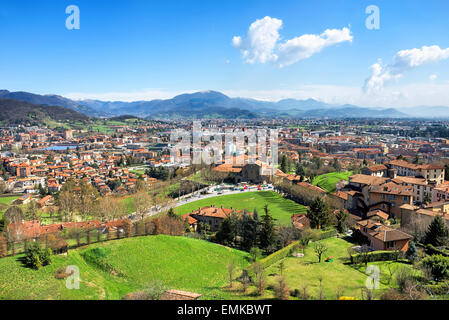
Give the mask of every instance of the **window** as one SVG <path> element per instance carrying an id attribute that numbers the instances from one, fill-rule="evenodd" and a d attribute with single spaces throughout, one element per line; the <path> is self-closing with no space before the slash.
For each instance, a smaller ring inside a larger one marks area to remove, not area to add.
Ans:
<path id="1" fill-rule="evenodd" d="M 388 242 L 387 243 L 387 247 L 388 249 L 396 247 L 395 246 L 395 241 L 390 241 Z"/>

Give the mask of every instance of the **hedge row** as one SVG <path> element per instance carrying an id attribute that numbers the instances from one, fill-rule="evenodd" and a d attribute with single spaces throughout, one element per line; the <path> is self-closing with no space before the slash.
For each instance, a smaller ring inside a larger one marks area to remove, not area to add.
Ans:
<path id="1" fill-rule="evenodd" d="M 264 269 L 267 268 L 273 264 L 277 262 L 291 254 L 295 248 L 295 247 L 299 245 L 299 241 L 296 241 L 285 247 L 277 251 L 258 261 L 256 262 L 260 264 L 261 264 Z M 254 264 L 253 264 L 248 268 L 250 269 L 252 268 Z"/>
<path id="2" fill-rule="evenodd" d="M 264 269 L 265 269 L 291 254 L 299 245 L 299 241 L 296 241 L 285 247 L 258 261 L 259 265 L 260 263 Z M 321 240 L 337 236 L 338 233 L 336 229 L 330 229 L 323 232 L 319 234 L 318 240 Z M 248 270 L 251 270 L 254 264 L 253 264 L 248 267 Z"/>
<path id="3" fill-rule="evenodd" d="M 449 257 L 449 253 L 445 250 L 439 249 L 430 244 L 426 244 L 428 245 L 424 245 L 425 252 L 430 255 L 435 255 L 440 254 L 446 257 Z"/>
<path id="4" fill-rule="evenodd" d="M 401 252 L 396 250 L 397 251 L 375 251 L 367 253 L 367 258 L 368 262 L 381 261 L 387 261 L 398 260 L 401 256 Z M 364 254 L 358 253 L 360 254 L 354 254 L 350 256 L 350 259 L 352 264 L 359 263 L 364 263 Z"/>
<path id="5" fill-rule="evenodd" d="M 449 293 L 449 287 L 445 284 L 443 283 L 439 283 L 441 284 L 437 284 L 427 285 L 424 287 L 434 295 L 444 295 Z"/>
<path id="6" fill-rule="evenodd" d="M 337 230 L 335 229 L 329 229 L 331 230 L 322 231 L 319 235 L 318 241 L 319 240 L 321 240 L 337 236 L 338 234 Z"/>

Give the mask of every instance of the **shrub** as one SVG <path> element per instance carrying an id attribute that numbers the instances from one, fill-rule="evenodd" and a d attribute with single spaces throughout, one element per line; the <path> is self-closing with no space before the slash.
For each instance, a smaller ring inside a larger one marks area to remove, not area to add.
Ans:
<path id="1" fill-rule="evenodd" d="M 432 284 L 425 286 L 425 289 L 433 295 L 444 295 L 449 294 L 449 285 L 446 283 L 441 283 L 439 284 Z"/>
<path id="2" fill-rule="evenodd" d="M 164 283 L 160 281 L 156 280 L 150 283 L 143 291 L 147 294 L 148 298 L 147 300 L 159 300 L 163 294 L 167 289 Z"/>
<path id="3" fill-rule="evenodd" d="M 397 251 L 372 251 L 374 252 L 370 252 L 363 254 L 354 254 L 350 256 L 350 259 L 352 264 L 356 264 L 364 262 L 365 257 L 367 260 L 367 262 L 382 261 L 394 261 L 399 259 L 401 255 L 401 252 Z"/>
<path id="4" fill-rule="evenodd" d="M 412 277 L 408 269 L 403 267 L 397 270 L 396 273 L 395 281 L 397 286 L 400 293 L 404 293 L 407 286 L 409 286 L 412 281 Z"/>
<path id="5" fill-rule="evenodd" d="M 418 260 L 418 252 L 416 247 L 413 241 L 411 241 L 406 252 L 406 257 L 410 262 L 414 262 L 414 261 Z"/>
<path id="6" fill-rule="evenodd" d="M 143 291 L 135 291 L 137 292 L 133 292 L 126 294 L 123 298 L 123 300 L 149 300 L 149 297 L 147 293 Z"/>
<path id="7" fill-rule="evenodd" d="M 274 291 L 276 299 L 283 300 L 288 300 L 289 298 L 289 289 L 286 282 L 284 276 L 283 278 L 282 276 L 278 278 L 276 283 L 274 287 Z"/>
<path id="8" fill-rule="evenodd" d="M 69 273 L 66 272 L 66 267 L 61 267 L 55 271 L 55 278 L 58 279 L 64 279 L 73 274 L 74 272 L 74 270 L 73 270 Z"/>
<path id="9" fill-rule="evenodd" d="M 429 269 L 432 275 L 437 281 L 446 278 L 449 274 L 449 257 L 446 257 L 442 255 L 433 255 L 425 257 L 421 262 L 423 266 Z"/>
<path id="10" fill-rule="evenodd" d="M 318 240 L 321 240 L 337 236 L 338 235 L 338 231 L 335 229 L 331 229 L 321 232 L 318 236 Z"/>
<path id="11" fill-rule="evenodd" d="M 357 300 L 355 297 L 347 296 L 342 296 L 337 300 Z"/>
<path id="12" fill-rule="evenodd" d="M 43 266 L 45 266 L 51 264 L 51 253 L 52 255 L 51 249 L 47 248 L 43 250 L 37 242 L 33 242 L 27 249 L 24 260 L 25 265 L 36 270 Z"/>
<path id="13" fill-rule="evenodd" d="M 425 252 L 430 255 L 435 255 L 439 254 L 444 256 L 449 257 L 449 253 L 443 249 L 437 248 L 430 244 L 426 245 L 425 246 Z"/>

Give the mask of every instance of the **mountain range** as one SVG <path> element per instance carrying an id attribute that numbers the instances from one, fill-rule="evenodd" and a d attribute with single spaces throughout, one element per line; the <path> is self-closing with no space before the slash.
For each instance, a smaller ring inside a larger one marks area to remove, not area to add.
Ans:
<path id="1" fill-rule="evenodd" d="M 89 120 L 89 117 L 81 113 L 65 107 L 57 106 L 50 106 L 38 105 L 23 101 L 10 99 L 0 98 L 0 122 L 6 124 L 22 124 L 32 126 L 47 125 L 49 122 L 58 123 L 70 121 L 85 121 Z"/>
<path id="2" fill-rule="evenodd" d="M 111 117 L 123 115 L 131 115 L 143 118 L 157 119 L 198 118 L 252 119 L 263 117 L 290 118 L 430 118 L 449 118 L 449 107 L 440 106 L 432 107 L 419 107 L 399 109 L 393 108 L 368 108 L 347 104 L 341 105 L 329 104 L 313 99 L 302 100 L 286 99 L 274 102 L 243 98 L 231 98 L 219 92 L 213 91 L 205 91 L 188 94 L 182 94 L 170 99 L 128 102 L 91 100 L 73 100 L 57 95 L 41 95 L 25 92 L 11 92 L 7 90 L 0 90 L 0 98 L 19 100 L 42 106 L 61 106 L 92 117 Z"/>

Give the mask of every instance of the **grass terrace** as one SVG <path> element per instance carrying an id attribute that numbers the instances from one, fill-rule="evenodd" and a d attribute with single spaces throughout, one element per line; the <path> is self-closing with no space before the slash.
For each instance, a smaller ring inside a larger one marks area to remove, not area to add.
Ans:
<path id="1" fill-rule="evenodd" d="M 223 289 L 227 281 L 227 263 L 233 261 L 241 269 L 248 265 L 247 253 L 201 240 L 184 237 L 176 237 L 159 235 L 124 239 L 97 244 L 69 251 L 67 256 L 60 255 L 53 257 L 53 263 L 38 270 L 34 270 L 23 267 L 19 256 L 0 259 L 0 299 L 121 299 L 125 294 L 142 289 L 153 280 L 160 280 L 169 288 L 189 291 L 199 293 L 203 295 L 202 299 L 231 299 L 236 297 L 231 293 Z M 55 278 L 55 271 L 61 268 L 65 268 L 70 265 L 75 265 L 79 267 L 81 281 L 79 290 L 68 290 L 65 286 L 66 280 Z"/>
<path id="2" fill-rule="evenodd" d="M 339 181 L 344 180 L 348 181 L 350 176 L 352 175 L 352 171 L 348 172 L 334 172 L 325 174 L 315 177 L 312 183 L 312 184 L 321 188 L 325 190 L 330 193 L 334 193 L 336 190 L 336 185 Z"/>
<path id="3" fill-rule="evenodd" d="M 189 203 L 178 207 L 174 210 L 180 215 L 191 212 L 198 209 L 200 207 L 211 206 L 209 205 L 222 206 L 227 208 L 231 207 L 240 210 L 246 209 L 251 212 L 256 208 L 261 217 L 264 213 L 263 207 L 268 204 L 270 212 L 280 225 L 290 225 L 291 223 L 290 219 L 292 214 L 306 213 L 306 207 L 284 198 L 274 191 L 258 191 L 256 192 L 245 192 L 208 198 Z"/>

